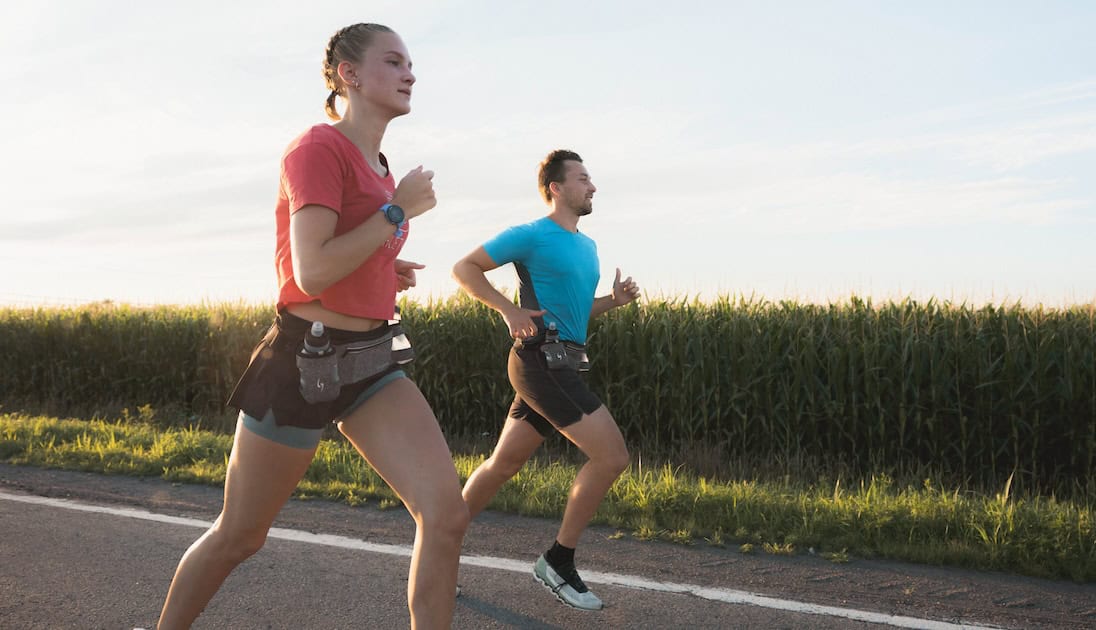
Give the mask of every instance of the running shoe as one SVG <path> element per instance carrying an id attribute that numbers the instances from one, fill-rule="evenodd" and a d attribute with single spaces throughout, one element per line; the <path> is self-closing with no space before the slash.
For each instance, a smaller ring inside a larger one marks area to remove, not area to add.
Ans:
<path id="1" fill-rule="evenodd" d="M 573 564 L 567 567 L 563 567 L 558 570 L 548 563 L 542 554 L 534 564 L 534 574 L 537 580 L 554 593 L 561 602 L 576 608 L 586 610 L 599 610 L 603 608 L 603 602 L 589 590 L 580 577 Z"/>

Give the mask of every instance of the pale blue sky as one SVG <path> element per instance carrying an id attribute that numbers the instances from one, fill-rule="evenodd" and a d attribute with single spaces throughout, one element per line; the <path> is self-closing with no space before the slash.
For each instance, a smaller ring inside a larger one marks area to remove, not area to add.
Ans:
<path id="1" fill-rule="evenodd" d="M 881 300 L 904 297 L 1059 304 L 1096 301 L 1096 5 L 1086 2 L 477 2 L 63 2 L 53 0 L 0 7 L 0 171 L 5 202 L 0 219 L 0 303 L 51 304 L 107 299 L 140 303 L 236 300 L 273 301 L 273 210 L 281 151 L 296 134 L 324 118 L 319 61 L 330 33 L 349 23 L 374 20 L 396 28 L 410 48 L 418 78 L 410 115 L 391 123 L 384 147 L 398 177 L 420 163 L 436 171 L 437 208 L 418 220 L 403 257 L 424 263 L 418 297 L 450 295 L 452 262 L 503 228 L 545 213 L 535 187 L 535 165 L 551 148 L 568 147 L 582 154 L 598 188 L 594 213 L 579 226 L 599 242 L 604 292 L 617 265 L 654 295 L 743 294 L 824 302 L 857 294 Z M 499 286 L 516 286 L 512 269 L 490 275 Z"/>

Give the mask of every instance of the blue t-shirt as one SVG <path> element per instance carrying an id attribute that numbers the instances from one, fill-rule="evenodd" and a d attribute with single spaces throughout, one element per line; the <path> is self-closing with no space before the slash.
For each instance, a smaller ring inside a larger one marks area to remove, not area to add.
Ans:
<path id="1" fill-rule="evenodd" d="M 560 333 L 560 338 L 584 344 L 595 292 L 600 276 L 596 244 L 591 238 L 579 232 L 571 233 L 547 217 L 509 228 L 484 244 L 485 251 L 498 266 L 513 262 L 519 278 L 519 306 L 532 310 L 546 310 L 543 320 L 543 328 L 554 322 Z"/>

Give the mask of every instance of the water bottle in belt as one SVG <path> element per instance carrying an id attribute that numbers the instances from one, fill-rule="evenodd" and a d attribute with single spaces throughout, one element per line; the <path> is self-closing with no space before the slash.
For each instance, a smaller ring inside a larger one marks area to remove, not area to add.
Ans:
<path id="1" fill-rule="evenodd" d="M 338 397 L 341 389 L 336 351 L 322 322 L 315 321 L 306 335 L 301 351 L 297 353 L 296 360 L 300 375 L 300 391 L 306 402 L 313 403 L 331 401 Z"/>
<path id="2" fill-rule="evenodd" d="M 545 357 L 547 367 L 552 370 L 559 369 L 564 369 L 569 367 L 565 346 L 559 341 L 559 333 L 554 322 L 550 322 L 547 330 L 545 334 L 545 340 L 540 347 L 540 351 Z"/>

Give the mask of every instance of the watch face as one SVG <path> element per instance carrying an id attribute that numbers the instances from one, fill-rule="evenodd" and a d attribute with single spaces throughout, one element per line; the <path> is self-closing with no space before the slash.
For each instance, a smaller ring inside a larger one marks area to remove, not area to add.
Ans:
<path id="1" fill-rule="evenodd" d="M 389 222 L 393 224 L 398 224 L 402 223 L 405 217 L 405 213 L 401 207 L 393 204 L 388 206 L 385 214 Z"/>

